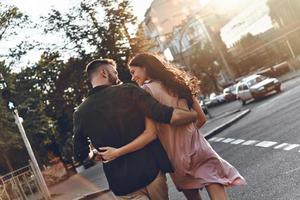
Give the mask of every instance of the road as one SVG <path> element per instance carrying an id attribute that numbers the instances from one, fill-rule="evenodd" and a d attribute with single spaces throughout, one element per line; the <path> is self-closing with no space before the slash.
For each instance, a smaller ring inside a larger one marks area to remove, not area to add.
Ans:
<path id="1" fill-rule="evenodd" d="M 225 130 L 214 138 L 212 138 L 210 142 L 214 149 L 225 159 L 235 166 L 246 179 L 249 185 L 243 187 L 239 187 L 228 189 L 230 199 L 245 200 L 300 200 L 300 136 L 299 132 L 300 128 L 300 77 L 284 83 L 282 86 L 284 92 L 272 96 L 257 102 L 252 102 L 245 106 L 252 109 L 251 113 L 237 123 Z"/>
<path id="2" fill-rule="evenodd" d="M 248 184 L 247 186 L 228 188 L 228 194 L 231 200 L 300 200 L 300 136 L 299 132 L 300 126 L 300 78 L 296 78 L 282 84 L 283 91 L 279 94 L 276 94 L 262 100 L 251 102 L 243 108 L 251 108 L 251 112 L 245 117 L 240 120 L 214 137 L 209 140 L 214 149 L 226 160 L 236 167 L 245 178 Z M 103 171 L 100 165 L 96 165 L 80 174 L 80 176 L 74 178 L 91 181 L 92 186 L 83 188 L 72 195 L 76 196 L 108 187 Z M 184 199 L 183 195 L 177 191 L 169 177 L 168 179 L 170 200 L 179 200 Z M 223 105 L 212 110 L 213 114 L 221 113 L 225 110 L 236 109 L 239 105 L 237 101 L 232 103 Z M 74 188 L 81 188 L 78 184 L 83 181 L 75 181 L 70 179 L 66 186 Z M 62 189 L 62 186 L 58 185 L 51 190 L 55 193 L 63 193 L 68 189 Z M 209 200 L 208 196 L 205 190 L 201 190 L 202 200 Z M 105 198 L 102 196 L 93 199 L 112 199 L 109 197 Z M 62 194 L 58 199 L 64 199 Z"/>

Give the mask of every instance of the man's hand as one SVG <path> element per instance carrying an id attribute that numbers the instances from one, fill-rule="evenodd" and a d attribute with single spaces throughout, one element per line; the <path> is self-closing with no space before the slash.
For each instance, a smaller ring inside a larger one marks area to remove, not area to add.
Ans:
<path id="1" fill-rule="evenodd" d="M 100 154 L 100 152 L 95 149 L 94 149 L 90 151 L 89 154 L 89 159 L 92 160 L 99 162 L 104 162 L 104 160 Z"/>

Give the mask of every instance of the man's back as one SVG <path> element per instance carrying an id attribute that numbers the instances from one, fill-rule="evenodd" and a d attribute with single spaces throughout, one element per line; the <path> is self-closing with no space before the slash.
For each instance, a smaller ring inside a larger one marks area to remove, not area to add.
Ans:
<path id="1" fill-rule="evenodd" d="M 86 100 L 82 103 L 74 114 L 75 150 L 77 157 L 81 160 L 85 159 L 89 150 L 88 147 L 87 136 L 92 142 L 93 146 L 97 147 L 109 146 L 117 148 L 127 144 L 133 140 L 145 130 L 145 113 L 159 121 L 166 123 L 170 121 L 173 110 L 169 108 L 160 106 L 153 98 L 149 98 L 149 94 L 136 87 L 131 84 L 125 84 L 120 86 L 99 86 L 93 89 Z M 156 176 L 159 171 L 170 171 L 171 167 L 165 152 L 158 139 L 142 149 L 119 158 L 104 165 L 104 169 L 110 186 L 114 193 L 118 195 L 123 195 L 134 191 L 149 184 Z"/>

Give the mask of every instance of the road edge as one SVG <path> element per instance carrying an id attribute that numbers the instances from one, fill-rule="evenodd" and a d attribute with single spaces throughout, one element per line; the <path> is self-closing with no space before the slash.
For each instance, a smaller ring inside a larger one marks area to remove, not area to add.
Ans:
<path id="1" fill-rule="evenodd" d="M 239 120 L 245 116 L 252 110 L 249 109 L 247 109 L 243 111 L 238 115 L 228 121 L 224 123 L 212 130 L 207 133 L 204 134 L 204 136 L 207 140 L 211 138 L 224 130 L 232 125 Z"/>
<path id="2" fill-rule="evenodd" d="M 85 194 L 77 198 L 73 199 L 74 200 L 86 200 L 94 198 L 99 196 L 100 195 L 104 194 L 108 192 L 110 192 L 110 190 L 108 189 L 102 189 L 104 190 L 100 190 L 98 191 Z"/>

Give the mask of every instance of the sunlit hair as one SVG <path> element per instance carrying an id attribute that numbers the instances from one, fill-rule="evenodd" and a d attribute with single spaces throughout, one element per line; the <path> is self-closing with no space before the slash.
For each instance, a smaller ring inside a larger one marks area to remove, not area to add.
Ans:
<path id="1" fill-rule="evenodd" d="M 187 100 L 188 107 L 191 108 L 193 103 L 193 96 L 198 95 L 199 91 L 199 85 L 200 81 L 195 77 L 188 74 L 188 73 L 177 68 L 168 63 L 158 55 L 150 53 L 140 53 L 132 58 L 129 62 L 128 66 L 140 67 L 144 67 L 146 71 L 148 77 L 154 80 L 160 81 L 165 87 L 168 91 L 175 95 L 179 97 Z"/>
<path id="2" fill-rule="evenodd" d="M 98 59 L 91 61 L 88 65 L 87 63 L 86 70 L 89 80 L 91 80 L 94 73 L 97 72 L 100 67 L 105 67 L 103 66 L 111 65 L 115 68 L 116 68 L 116 64 L 114 60 L 110 59 Z"/>

